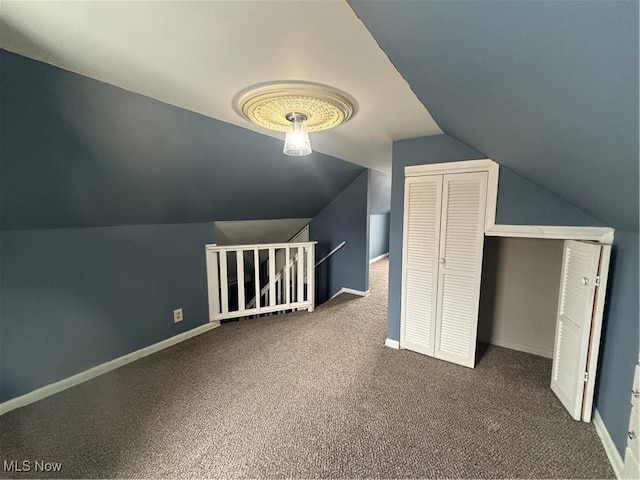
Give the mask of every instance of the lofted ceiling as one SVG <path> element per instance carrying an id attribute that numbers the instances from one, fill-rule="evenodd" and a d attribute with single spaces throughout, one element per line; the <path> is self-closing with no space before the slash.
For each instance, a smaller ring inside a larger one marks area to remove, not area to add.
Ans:
<path id="1" fill-rule="evenodd" d="M 475 1 L 384 1 L 348 0 L 351 6 L 436 120 L 444 132 L 568 201 L 593 216 L 618 229 L 638 232 L 639 168 L 638 135 L 638 1 Z"/>
<path id="2" fill-rule="evenodd" d="M 442 133 L 425 108 L 345 1 L 96 2 L 6 1 L 1 4 L 0 47 L 179 107 L 268 135 L 283 139 L 283 134 L 262 129 L 239 117 L 234 108 L 234 100 L 240 92 L 253 85 L 283 80 L 313 81 L 339 88 L 354 97 L 358 104 L 358 112 L 349 122 L 332 131 L 312 134 L 313 150 L 381 171 L 390 172 L 392 141 Z"/>
<path id="3" fill-rule="evenodd" d="M 355 97 L 359 109 L 354 118 L 337 129 L 312 135 L 313 150 L 384 172 L 390 172 L 392 141 L 446 133 L 617 229 L 638 231 L 638 1 L 629 1 L 435 1 L 229 1 L 193 2 L 26 2 L 2 0 L 0 46 L 5 49 L 265 135 L 281 138 L 282 134 L 265 131 L 240 118 L 234 110 L 234 97 L 251 85 L 287 79 L 324 83 L 341 89 Z"/>

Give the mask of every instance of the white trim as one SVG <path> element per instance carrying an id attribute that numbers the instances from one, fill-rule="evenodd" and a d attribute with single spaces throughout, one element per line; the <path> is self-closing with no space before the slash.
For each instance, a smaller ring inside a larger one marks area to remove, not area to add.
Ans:
<path id="1" fill-rule="evenodd" d="M 497 202 L 499 179 L 499 164 L 490 160 L 489 161 L 488 169 L 487 190 L 486 195 L 485 218 L 485 231 L 492 228 L 495 224 L 495 220 L 497 209 Z"/>
<path id="2" fill-rule="evenodd" d="M 607 287 L 610 262 L 611 249 L 611 245 L 602 245 L 597 275 L 600 277 L 600 283 L 597 287 L 595 293 L 593 313 L 591 323 L 591 336 L 588 351 L 588 357 L 586 366 L 588 374 L 588 381 L 585 385 L 585 393 L 583 399 L 583 421 L 589 422 L 591 420 L 595 388 L 596 379 L 598 368 L 598 360 L 603 322 L 603 317 Z"/>
<path id="3" fill-rule="evenodd" d="M 372 264 L 384 258 L 389 256 L 389 252 L 386 253 L 369 260 L 369 263 Z"/>
<path id="4" fill-rule="evenodd" d="M 309 235 L 309 224 L 305 226 L 296 234 L 289 241 L 289 243 L 297 243 L 297 239 L 305 234 L 306 234 L 308 239 Z"/>
<path id="5" fill-rule="evenodd" d="M 603 421 L 599 413 L 596 408 L 593 417 L 593 424 L 607 455 L 607 456 L 617 478 L 621 478 L 624 464 L 622 457 L 615 446 Z"/>
<path id="6" fill-rule="evenodd" d="M 218 246 L 215 244 L 209 244 L 205 245 L 205 250 L 222 251 L 252 250 L 257 247 L 261 250 L 265 250 L 269 248 L 279 249 L 302 246 L 311 246 L 317 244 L 317 241 L 309 241 L 307 242 L 294 242 L 280 243 L 258 244 L 236 245 L 230 245 Z"/>
<path id="7" fill-rule="evenodd" d="M 595 241 L 599 243 L 609 245 L 613 243 L 614 235 L 614 229 L 607 227 L 589 227 L 567 226 L 549 226 L 527 225 L 495 225 L 485 231 L 486 236 L 531 238 L 552 239 L 572 240 Z"/>
<path id="8" fill-rule="evenodd" d="M 409 177 L 438 174 L 461 173 L 480 171 L 487 171 L 489 175 L 487 189 L 487 199 L 485 219 L 485 232 L 487 236 L 533 238 L 572 240 L 595 241 L 602 244 L 611 245 L 614 239 L 614 229 L 606 227 L 570 226 L 509 225 L 495 225 L 495 217 L 497 206 L 497 200 L 499 173 L 499 164 L 489 159 L 451 162 L 409 166 L 404 168 L 405 178 Z"/>
<path id="9" fill-rule="evenodd" d="M 385 346 L 390 347 L 388 348 L 398 349 L 400 348 L 399 341 L 390 339 L 391 338 L 386 338 L 385 342 Z"/>
<path id="10" fill-rule="evenodd" d="M 207 286 L 208 292 L 213 291 L 219 291 L 218 255 L 216 252 L 205 250 L 205 254 L 207 277 Z M 221 310 L 220 299 L 219 295 L 208 295 L 209 315 L 209 320 L 212 320 L 211 316 L 213 315 L 220 314 Z"/>
<path id="11" fill-rule="evenodd" d="M 259 308 L 255 307 L 242 310 L 235 310 L 227 313 L 223 313 L 212 316 L 212 321 L 217 321 L 261 314 L 266 313 L 283 312 L 288 310 L 299 309 L 303 310 L 313 306 L 311 300 L 305 300 L 305 301 L 290 303 L 280 303 L 270 306 L 263 306 Z"/>
<path id="12" fill-rule="evenodd" d="M 0 415 L 35 402 L 116 369 L 122 366 L 191 338 L 200 334 L 204 333 L 220 326 L 220 322 L 210 322 L 157 343 L 135 351 L 56 382 L 37 389 L 21 396 L 9 400 L 0 404 Z"/>
<path id="13" fill-rule="evenodd" d="M 369 296 L 370 292 L 370 290 L 365 291 L 361 291 L 349 288 L 344 287 L 341 289 L 341 293 L 347 293 L 359 296 Z"/>
<path id="14" fill-rule="evenodd" d="M 315 305 L 315 250 L 314 246 L 310 246 L 307 249 L 307 294 L 310 305 L 307 309 L 310 313 L 314 311 Z M 314 245 L 318 242 L 313 242 Z"/>
<path id="15" fill-rule="evenodd" d="M 405 167 L 405 178 L 408 177 L 428 175 L 441 174 L 483 171 L 488 171 L 491 169 L 498 168 L 498 164 L 490 159 L 483 159 L 479 160 L 458 161 L 410 166 Z"/>
<path id="16" fill-rule="evenodd" d="M 432 164 L 408 166 L 404 168 L 405 178 L 428 175 L 484 172 L 488 172 L 485 214 L 485 231 L 492 229 L 495 225 L 495 218 L 497 207 L 497 202 L 499 175 L 499 164 L 490 159 L 482 159 L 480 160 L 458 161 Z"/>
<path id="17" fill-rule="evenodd" d="M 328 299 L 331 300 L 340 295 L 344 293 L 347 293 L 355 295 L 364 297 L 369 296 L 370 292 L 370 290 L 365 291 L 361 291 L 349 288 L 343 287 L 337 292 L 332 296 Z"/>

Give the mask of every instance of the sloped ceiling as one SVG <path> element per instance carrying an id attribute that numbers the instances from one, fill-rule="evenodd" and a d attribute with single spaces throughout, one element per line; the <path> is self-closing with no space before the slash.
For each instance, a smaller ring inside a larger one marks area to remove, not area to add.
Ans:
<path id="1" fill-rule="evenodd" d="M 289 157 L 282 154 L 282 141 L 179 108 L 21 56 L 0 50 L 0 172 L 0 230 L 11 230 L 112 226 L 118 225 L 192 223 L 231 220 L 245 220 L 313 217 L 363 171 L 363 167 L 317 152 L 305 157 Z"/>
<path id="2" fill-rule="evenodd" d="M 314 136 L 315 150 L 389 173 L 392 141 L 444 132 L 538 184 L 615 228 L 638 231 L 638 2 L 634 1 L 474 1 L 302 1 L 135 2 L 3 2 L 0 11 L 0 47 L 178 106 L 257 131 L 233 112 L 232 97 L 251 84 L 288 78 L 328 83 L 355 95 L 360 107 L 355 119 L 335 130 Z M 218 135 L 215 148 L 233 152 L 235 136 Z M 267 144 L 279 150 L 278 140 Z"/>
<path id="3" fill-rule="evenodd" d="M 234 112 L 234 98 L 250 86 L 267 82 L 297 80 L 323 83 L 344 90 L 355 98 L 359 108 L 351 121 L 333 130 L 311 135 L 313 150 L 374 169 L 390 172 L 392 140 L 443 133 L 345 1 L 271 1 L 121 2 L 5 1 L 0 8 L 0 46 L 6 50 L 60 67 L 149 97 L 266 135 L 282 139 L 285 135 L 255 126 Z"/>
<path id="4" fill-rule="evenodd" d="M 351 6 L 446 134 L 452 136 L 563 198 L 615 228 L 638 231 L 639 176 L 638 133 L 638 1 L 573 2 L 435 1 L 398 2 L 349 0 Z"/>

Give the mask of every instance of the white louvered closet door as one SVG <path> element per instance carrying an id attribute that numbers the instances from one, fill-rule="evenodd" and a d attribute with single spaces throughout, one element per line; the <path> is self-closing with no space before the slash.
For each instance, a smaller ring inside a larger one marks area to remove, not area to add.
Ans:
<path id="1" fill-rule="evenodd" d="M 437 278 L 442 186 L 443 179 L 442 174 L 422 177 L 406 178 L 405 183 L 405 200 L 403 260 L 403 269 L 400 347 L 433 356 L 434 343 L 436 307 Z"/>
<path id="2" fill-rule="evenodd" d="M 488 173 L 483 172 L 444 175 L 443 183 L 442 216 L 439 262 L 437 314 L 435 337 L 435 357 L 454 363 L 473 368 L 475 364 L 476 343 L 481 273 L 484 239 L 485 215 Z"/>
<path id="3" fill-rule="evenodd" d="M 551 388 L 576 421 L 581 419 L 587 367 L 596 284 L 602 245 L 575 241 L 565 241 L 562 271 L 558 305 L 552 373 Z"/>

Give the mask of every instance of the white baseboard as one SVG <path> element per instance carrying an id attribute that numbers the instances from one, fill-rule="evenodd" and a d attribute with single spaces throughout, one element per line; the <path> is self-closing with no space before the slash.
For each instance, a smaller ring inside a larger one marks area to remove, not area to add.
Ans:
<path id="1" fill-rule="evenodd" d="M 220 321 L 214 321 L 182 333 L 157 343 L 117 358 L 56 382 L 37 389 L 33 391 L 0 404 L 0 415 L 35 402 L 89 380 L 127 364 L 169 347 L 220 326 Z"/>
<path id="2" fill-rule="evenodd" d="M 376 262 L 380 260 L 389 256 L 389 252 L 386 253 L 381 255 L 373 258 L 374 259 L 370 259 L 369 263 L 371 264 Z"/>
<path id="3" fill-rule="evenodd" d="M 359 296 L 367 296 L 370 294 L 370 290 L 365 291 L 361 291 L 344 287 L 337 292 L 332 296 L 331 296 L 329 300 L 331 300 L 340 295 L 344 293 L 347 293 Z"/>
<path id="4" fill-rule="evenodd" d="M 365 291 L 361 291 L 353 289 L 347 288 L 342 288 L 340 293 L 347 293 L 359 296 L 369 296 L 370 292 L 370 290 Z"/>
<path id="5" fill-rule="evenodd" d="M 482 339 L 481 342 L 518 351 L 520 351 L 540 356 L 551 359 L 553 358 L 553 351 L 538 347 L 529 345 L 522 344 L 517 342 L 510 341 L 497 338 L 492 338 L 488 340 Z"/>
<path id="6" fill-rule="evenodd" d="M 385 342 L 385 346 L 395 349 L 399 349 L 399 341 L 393 340 L 389 338 L 386 338 Z"/>
<path id="7" fill-rule="evenodd" d="M 624 462 L 622 457 L 615 446 L 603 421 L 598 411 L 594 410 L 593 420 L 592 421 L 596 431 L 600 439 L 616 476 L 619 480 L 621 478 L 624 466 Z"/>

